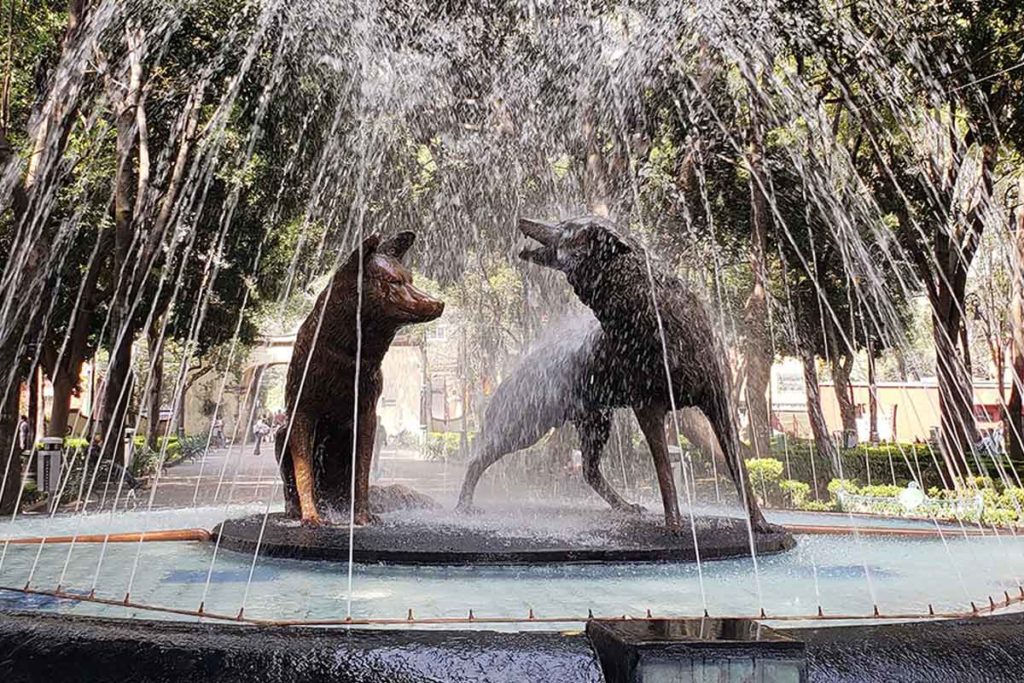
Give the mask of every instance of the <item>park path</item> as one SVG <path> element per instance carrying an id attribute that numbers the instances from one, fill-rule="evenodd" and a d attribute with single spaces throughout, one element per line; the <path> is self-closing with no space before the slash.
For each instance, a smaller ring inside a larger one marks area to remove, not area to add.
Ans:
<path id="1" fill-rule="evenodd" d="M 204 463 L 201 458 L 168 468 L 159 479 L 153 507 L 165 508 L 216 505 L 264 502 L 272 495 L 272 502 L 279 503 L 283 500 L 279 484 L 280 480 L 272 446 L 262 448 L 259 456 L 253 454 L 253 445 L 210 449 Z M 464 466 L 423 460 L 415 450 L 386 448 L 381 453 L 381 462 L 373 482 L 380 485 L 400 484 L 414 488 L 443 502 L 454 498 L 461 483 Z M 139 496 L 145 500 L 147 494 L 143 491 Z"/>

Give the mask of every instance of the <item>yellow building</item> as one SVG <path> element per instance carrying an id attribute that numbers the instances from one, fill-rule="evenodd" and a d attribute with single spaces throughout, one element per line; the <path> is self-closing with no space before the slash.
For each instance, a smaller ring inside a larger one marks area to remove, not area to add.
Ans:
<path id="1" fill-rule="evenodd" d="M 927 441 L 940 424 L 938 384 L 933 377 L 918 381 L 896 382 L 879 382 L 876 386 L 878 406 L 878 430 L 881 440 L 896 440 L 904 442 Z M 811 431 L 807 414 L 803 374 L 800 362 L 791 358 L 772 367 L 771 400 L 777 428 L 800 438 L 811 438 Z M 975 413 L 979 430 L 998 428 L 1001 404 L 995 381 L 974 380 Z M 866 441 L 869 434 L 868 416 L 870 395 L 868 383 L 851 381 L 852 400 L 857 414 L 858 438 Z M 822 409 L 830 434 L 842 433 L 842 423 L 834 383 L 821 382 Z"/>

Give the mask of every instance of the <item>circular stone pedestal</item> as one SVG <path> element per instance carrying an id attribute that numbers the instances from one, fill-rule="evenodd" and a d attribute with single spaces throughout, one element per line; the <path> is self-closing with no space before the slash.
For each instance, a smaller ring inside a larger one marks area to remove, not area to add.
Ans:
<path id="1" fill-rule="evenodd" d="M 449 511 L 402 512 L 383 515 L 379 524 L 354 528 L 354 558 L 356 562 L 410 565 L 505 565 L 562 563 L 695 561 L 696 555 L 689 521 L 678 534 L 667 531 L 660 516 L 625 516 L 602 509 L 554 509 L 462 515 Z M 252 555 L 258 544 L 260 555 L 294 559 L 348 561 L 349 527 L 341 525 L 307 528 L 280 513 L 268 515 L 261 540 L 264 515 L 224 521 L 212 531 L 222 548 Z M 750 550 L 746 520 L 728 517 L 701 517 L 696 520 L 696 533 L 701 561 L 750 555 Z M 757 554 L 777 553 L 792 548 L 796 542 L 784 528 L 775 525 L 771 533 L 754 533 Z"/>

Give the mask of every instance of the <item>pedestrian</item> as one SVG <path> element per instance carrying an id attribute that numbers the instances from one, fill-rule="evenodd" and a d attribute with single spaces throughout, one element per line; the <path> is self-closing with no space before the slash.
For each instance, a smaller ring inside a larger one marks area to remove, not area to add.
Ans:
<path id="1" fill-rule="evenodd" d="M 87 463 L 98 463 L 101 456 L 103 444 L 103 435 L 97 432 L 93 436 L 93 438 L 86 451 Z"/>
<path id="2" fill-rule="evenodd" d="M 19 447 L 22 452 L 30 449 L 32 445 L 32 428 L 27 416 L 26 415 L 22 415 L 18 424 L 18 429 L 17 431 Z"/>
<path id="3" fill-rule="evenodd" d="M 253 455 L 258 457 L 261 453 L 261 446 L 263 441 L 271 433 L 271 427 L 262 415 L 257 420 L 253 428 L 253 433 L 255 441 L 255 445 Z"/>
<path id="4" fill-rule="evenodd" d="M 225 442 L 223 427 L 223 419 L 218 416 L 213 422 L 211 427 L 212 435 L 212 441 L 215 448 L 224 448 Z"/>
<path id="5" fill-rule="evenodd" d="M 381 454 L 383 449 L 387 444 L 387 433 L 380 417 L 378 415 L 373 449 L 371 473 L 374 479 L 379 478 L 382 470 Z"/>

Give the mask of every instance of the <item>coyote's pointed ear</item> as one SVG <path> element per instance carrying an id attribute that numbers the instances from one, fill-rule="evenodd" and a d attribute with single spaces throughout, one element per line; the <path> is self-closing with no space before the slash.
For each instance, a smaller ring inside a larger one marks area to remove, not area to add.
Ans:
<path id="1" fill-rule="evenodd" d="M 347 264 L 358 264 L 361 254 L 364 261 L 371 255 L 379 249 L 381 240 L 379 234 L 373 233 L 364 239 L 360 247 L 356 248 L 349 257 Z"/>
<path id="2" fill-rule="evenodd" d="M 415 232 L 410 231 L 403 231 L 388 240 L 380 244 L 378 251 L 393 257 L 401 261 L 414 243 L 416 238 Z"/>
<path id="3" fill-rule="evenodd" d="M 376 232 L 364 238 L 362 248 L 365 254 L 369 254 L 379 249 L 381 242 L 381 236 Z"/>

